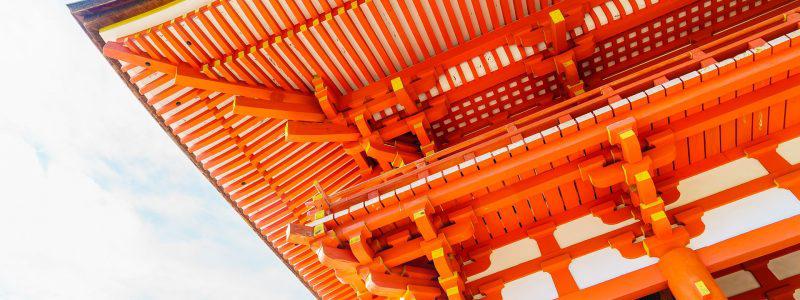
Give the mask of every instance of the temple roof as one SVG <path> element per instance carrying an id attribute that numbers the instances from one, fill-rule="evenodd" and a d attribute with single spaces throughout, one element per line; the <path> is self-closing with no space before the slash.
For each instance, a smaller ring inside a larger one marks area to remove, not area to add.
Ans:
<path id="1" fill-rule="evenodd" d="M 790 1 L 679 1 L 675 0 L 553 1 L 419 1 L 372 0 L 282 1 L 270 0 L 148 1 L 81 1 L 70 6 L 74 16 L 154 118 L 265 243 L 317 297 L 328 299 L 355 298 L 354 290 L 318 259 L 318 253 L 309 245 L 286 240 L 287 225 L 322 226 L 341 235 L 370 216 L 399 209 L 422 195 L 449 225 L 465 208 L 475 215 L 474 235 L 454 245 L 457 252 L 473 259 L 488 248 L 497 249 L 521 239 L 532 226 L 550 223 L 561 225 L 588 215 L 619 219 L 613 230 L 639 226 L 629 211 L 617 210 L 621 195 L 630 192 L 617 186 L 598 188 L 580 168 L 618 154 L 608 143 L 607 123 L 633 116 L 639 124 L 632 127 L 650 148 L 660 144 L 661 130 L 669 129 L 678 141 L 673 162 L 661 165 L 652 174 L 659 188 L 674 189 L 679 181 L 732 161 L 736 150 L 769 136 L 782 143 L 796 136 L 796 103 L 787 100 L 781 113 L 749 116 L 747 127 L 706 131 L 695 125 L 714 113 L 720 94 L 704 94 L 696 85 L 719 93 L 772 78 L 785 70 L 770 69 L 752 58 L 780 62 L 788 71 L 795 63 L 772 49 L 787 49 L 798 34 L 785 19 Z M 407 217 L 366 224 L 389 236 L 409 224 Z M 465 289 L 478 294 L 478 286 L 506 275 L 474 272 Z M 748 75 L 747 81 L 724 72 Z M 658 106 L 666 99 L 676 107 Z M 718 159 L 724 152 L 731 160 Z"/>

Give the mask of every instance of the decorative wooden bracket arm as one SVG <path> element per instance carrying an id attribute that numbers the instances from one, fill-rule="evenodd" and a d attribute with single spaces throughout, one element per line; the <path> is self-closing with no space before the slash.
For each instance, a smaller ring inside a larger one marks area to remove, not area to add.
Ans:
<path id="1" fill-rule="evenodd" d="M 219 80 L 208 76 L 188 65 L 178 65 L 144 56 L 139 54 L 134 53 L 120 43 L 114 42 L 108 42 L 103 47 L 103 54 L 108 57 L 129 63 L 138 66 L 151 69 L 174 77 L 175 81 L 175 85 L 189 87 L 235 95 L 239 95 L 258 99 L 305 104 L 318 103 L 313 95 L 297 92 L 279 90 L 265 87 L 246 85 Z M 204 65 L 204 69 L 208 71 L 208 65 Z"/>
<path id="2" fill-rule="evenodd" d="M 676 219 L 678 223 L 683 224 L 689 234 L 689 237 L 692 238 L 697 236 L 701 234 L 705 229 L 705 225 L 702 221 L 702 217 L 705 211 L 700 207 L 694 207 L 690 209 L 682 212 L 675 215 L 675 219 Z"/>
<path id="3" fill-rule="evenodd" d="M 636 236 L 631 232 L 626 232 L 624 233 L 613 237 L 608 240 L 610 246 L 615 249 L 619 251 L 622 256 L 629 259 L 634 259 L 648 254 L 642 242 L 635 242 Z"/>
<path id="4" fill-rule="evenodd" d="M 482 272 L 486 270 L 490 267 L 491 263 L 490 257 L 492 252 L 491 248 L 487 247 L 480 249 L 478 249 L 470 254 L 471 258 L 471 263 L 464 265 L 463 270 L 466 276 L 471 276 Z"/>
<path id="5" fill-rule="evenodd" d="M 600 204 L 596 205 L 591 208 L 591 211 L 594 216 L 600 218 L 604 224 L 611 225 L 617 224 L 624 221 L 629 219 L 633 216 L 631 208 L 627 206 L 618 208 L 614 201 L 607 201 Z"/>
<path id="6" fill-rule="evenodd" d="M 398 298 L 403 297 L 413 286 L 435 288 L 435 290 L 440 291 L 434 281 L 405 277 L 398 275 L 392 275 L 370 270 L 365 279 L 365 283 L 368 290 L 372 293 L 379 296 Z"/>
<path id="7" fill-rule="evenodd" d="M 379 160 L 388 162 L 394 166 L 399 167 L 407 163 L 413 162 L 420 158 L 420 155 L 403 150 L 396 146 L 392 146 L 381 143 L 374 143 L 368 140 L 364 144 L 365 153 L 369 156 Z"/>

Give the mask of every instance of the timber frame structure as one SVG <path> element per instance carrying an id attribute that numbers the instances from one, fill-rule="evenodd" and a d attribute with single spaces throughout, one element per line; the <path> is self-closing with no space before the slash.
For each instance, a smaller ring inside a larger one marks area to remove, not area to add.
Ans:
<path id="1" fill-rule="evenodd" d="M 174 1 L 88 0 L 69 5 L 72 14 L 154 118 L 262 240 L 319 299 L 605 299 L 653 297 L 684 299 L 794 299 L 800 286 L 800 92 L 800 0 L 212 0 Z"/>

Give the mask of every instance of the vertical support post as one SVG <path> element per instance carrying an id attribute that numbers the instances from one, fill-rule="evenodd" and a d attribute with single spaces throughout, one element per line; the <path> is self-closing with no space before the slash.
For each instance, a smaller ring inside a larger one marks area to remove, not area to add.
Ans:
<path id="1" fill-rule="evenodd" d="M 413 114 L 419 111 L 414 99 L 412 97 L 412 92 L 407 88 L 405 86 L 402 78 L 396 77 L 391 80 L 392 89 L 397 100 L 398 104 L 402 105 L 407 113 Z"/>
<path id="2" fill-rule="evenodd" d="M 550 11 L 549 15 L 551 19 L 550 28 L 547 35 L 552 43 L 554 49 L 556 53 L 560 53 L 566 50 L 568 46 L 566 38 L 566 26 L 565 17 L 559 9 L 555 9 L 557 10 Z"/>
<path id="3" fill-rule="evenodd" d="M 662 274 L 666 277 L 668 285 L 670 290 L 677 300 L 712 299 L 726 299 L 722 291 L 716 283 L 710 273 L 694 251 L 685 247 L 678 247 L 669 251 L 661 256 L 657 265 Z"/>

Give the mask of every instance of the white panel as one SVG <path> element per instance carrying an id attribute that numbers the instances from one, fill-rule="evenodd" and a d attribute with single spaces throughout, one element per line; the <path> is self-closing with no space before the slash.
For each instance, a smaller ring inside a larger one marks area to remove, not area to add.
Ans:
<path id="1" fill-rule="evenodd" d="M 405 18 L 404 14 L 397 14 L 397 18 L 400 24 L 394 24 L 394 26 L 398 32 L 398 34 L 409 36 L 413 36 L 413 31 L 418 29 L 411 29 L 409 24 L 413 22 L 416 26 L 417 22 L 413 18 L 409 20 Z M 412 49 L 405 49 L 410 53 L 417 58 L 420 59 L 424 57 L 423 53 L 429 53 L 428 49 L 427 49 L 424 41 L 422 45 L 418 44 L 416 38 L 409 38 L 409 43 Z M 391 11 L 398 12 L 402 11 L 401 9 L 401 5 L 408 9 L 407 2 L 400 0 L 396 0 L 394 1 L 389 1 L 389 7 L 384 7 L 388 12 L 388 8 L 391 8 Z M 424 30 L 424 27 L 415 27 L 423 30 Z M 382 1 L 376 1 L 376 3 L 380 3 Z M 417 14 L 409 14 L 413 16 Z M 426 41 L 429 39 L 423 39 Z M 404 45 L 401 42 L 400 45 Z"/>
<path id="2" fill-rule="evenodd" d="M 414 2 L 416 3 L 420 3 L 425 14 L 426 21 L 435 19 L 434 16 L 434 11 L 438 11 L 438 8 L 434 9 L 429 1 L 423 1 L 421 2 Z M 442 47 L 449 48 L 451 47 L 450 41 L 445 41 L 443 33 L 440 32 L 438 26 L 433 26 L 432 31 L 436 38 L 436 42 L 438 43 L 438 47 Z"/>
<path id="3" fill-rule="evenodd" d="M 460 31 L 463 36 L 468 40 L 475 37 L 470 37 L 467 27 L 467 16 L 463 16 L 461 13 L 461 7 L 459 6 L 465 5 L 464 1 L 457 1 L 451 0 L 448 4 L 452 6 L 454 11 L 454 15 L 457 21 L 456 24 L 451 25 L 457 28 L 456 29 Z"/>
<path id="4" fill-rule="evenodd" d="M 768 267 L 775 275 L 779 280 L 782 280 L 789 277 L 800 274 L 800 251 L 795 251 L 795 252 L 776 258 L 772 260 L 768 263 Z"/>
<path id="5" fill-rule="evenodd" d="M 699 249 L 770 224 L 800 214 L 800 201 L 788 190 L 777 188 L 772 188 L 706 212 L 702 218 L 702 220 L 706 227 L 704 232 L 690 241 L 689 247 L 693 249 Z"/>
<path id="6" fill-rule="evenodd" d="M 592 8 L 592 9 L 599 21 L 600 25 L 606 25 L 608 22 L 608 20 L 604 12 L 601 7 L 597 6 L 596 6 Z"/>
<path id="7" fill-rule="evenodd" d="M 445 41 L 449 48 L 457 44 L 457 38 L 454 30 L 458 29 L 453 26 L 449 17 L 444 17 L 442 18 L 445 30 L 447 34 L 451 39 Z M 445 0 L 434 0 L 431 7 L 434 11 L 439 12 L 445 12 Z"/>
<path id="8" fill-rule="evenodd" d="M 800 289 L 797 289 L 793 295 L 794 299 L 799 300 L 800 300 Z"/>
<path id="9" fill-rule="evenodd" d="M 583 289 L 617 277 L 640 269 L 654 264 L 659 260 L 648 256 L 644 256 L 634 259 L 629 259 L 622 257 L 619 251 L 608 247 L 576 258 L 570 264 L 569 269 L 573 276 L 579 288 Z"/>
<path id="10" fill-rule="evenodd" d="M 605 4 L 611 14 L 613 20 L 618 20 L 621 16 L 619 11 L 614 3 L 615 2 L 609 1 L 605 3 Z"/>
<path id="11" fill-rule="evenodd" d="M 749 158 L 741 158 L 692 177 L 680 181 L 678 188 L 680 192 L 680 198 L 675 202 L 667 206 L 666 209 L 677 207 L 714 194 L 760 177 L 767 175 L 768 171 L 755 159 Z"/>
<path id="12" fill-rule="evenodd" d="M 510 64 L 510 58 L 509 58 L 507 53 L 509 53 L 502 47 L 497 47 L 494 52 L 497 56 L 499 59 L 499 61 L 502 66 L 506 66 Z"/>
<path id="13" fill-rule="evenodd" d="M 506 245 L 495 250 L 490 254 L 490 260 L 491 264 L 487 270 L 469 277 L 467 282 L 479 279 L 497 272 L 541 256 L 540 250 L 536 241 L 530 238 L 526 238 L 507 245 Z"/>
<path id="14" fill-rule="evenodd" d="M 780 155 L 792 165 L 797 164 L 800 160 L 800 136 L 791 140 L 782 143 L 777 146 L 776 152 Z"/>
<path id="15" fill-rule="evenodd" d="M 365 28 L 365 30 L 372 30 L 374 31 L 379 42 L 383 49 L 387 49 L 386 53 L 394 67 L 397 69 L 401 69 L 401 64 L 400 60 L 404 59 L 402 52 L 401 57 L 397 57 L 394 55 L 394 51 L 387 50 L 392 48 L 389 45 L 389 40 L 394 41 L 391 32 L 388 37 L 384 35 L 378 24 L 381 24 L 377 22 L 386 23 L 382 18 L 383 16 L 378 10 L 378 15 L 374 15 L 371 10 L 362 11 L 368 22 L 369 28 Z"/>
<path id="16" fill-rule="evenodd" d="M 629 1 L 627 0 L 621 0 L 620 3 L 621 4 L 626 15 L 633 13 L 633 8 Z"/>
<path id="17" fill-rule="evenodd" d="M 754 276 L 749 272 L 741 270 L 736 272 L 717 278 L 715 280 L 722 290 L 726 297 L 731 297 L 756 288 L 760 287 L 760 286 Z"/>
<path id="18" fill-rule="evenodd" d="M 557 291 L 550 275 L 547 273 L 540 271 L 519 279 L 506 283 L 501 292 L 503 299 L 513 300 L 517 299 L 544 300 L 556 299 L 558 295 Z"/>
<path id="19" fill-rule="evenodd" d="M 584 17 L 584 21 L 587 27 L 587 31 L 591 31 L 595 29 L 595 27 L 596 27 L 594 22 L 590 15 L 587 12 Z"/>
<path id="20" fill-rule="evenodd" d="M 585 240 L 611 231 L 628 225 L 634 223 L 633 218 L 613 225 L 604 224 L 601 219 L 592 215 L 587 215 L 562 225 L 559 225 L 554 232 L 554 235 L 559 245 L 563 248 L 570 246 Z"/>

